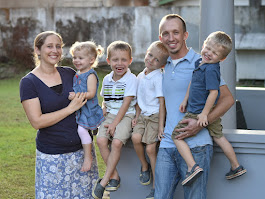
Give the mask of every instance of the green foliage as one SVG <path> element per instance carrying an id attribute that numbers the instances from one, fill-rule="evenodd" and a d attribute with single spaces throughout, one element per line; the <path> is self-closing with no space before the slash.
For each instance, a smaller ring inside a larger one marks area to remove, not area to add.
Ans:
<path id="1" fill-rule="evenodd" d="M 21 77 L 15 77 L 17 78 L 0 80 L 0 157 L 0 198 L 7 199 L 7 198 L 18 199 L 23 199 L 21 198 L 29 199 L 35 197 L 34 185 L 35 155 L 35 142 L 36 130 L 32 128 L 26 117 L 19 98 L 19 82 Z M 105 165 L 100 155 L 98 148 L 95 143 L 97 155 L 99 171 L 101 177 L 103 176 L 105 169 Z M 110 71 L 101 71 L 96 68 L 100 81 L 100 85 L 99 92 L 101 87 L 102 79 Z M 99 97 L 100 105 L 102 101 L 102 97 Z M 95 138 L 93 142 L 97 142 Z"/>

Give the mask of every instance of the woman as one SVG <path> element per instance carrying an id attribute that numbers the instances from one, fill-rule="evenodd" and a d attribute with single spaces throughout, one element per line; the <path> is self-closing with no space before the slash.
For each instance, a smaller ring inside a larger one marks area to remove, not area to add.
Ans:
<path id="1" fill-rule="evenodd" d="M 82 146 L 77 131 L 77 126 L 75 118 L 75 112 L 83 106 L 86 102 L 84 93 L 77 93 L 72 101 L 68 100 L 69 91 L 72 91 L 74 70 L 67 67 L 58 67 L 57 63 L 61 60 L 63 43 L 61 36 L 57 33 L 52 31 L 47 31 L 38 34 L 34 41 L 34 55 L 36 67 L 31 72 L 21 79 L 20 86 L 20 96 L 23 107 L 30 122 L 33 127 L 38 130 L 36 140 L 36 155 L 35 194 L 36 198 L 92 198 L 91 194 L 93 185 L 98 177 L 98 171 L 94 149 L 92 150 L 93 162 L 90 172 L 80 172 L 83 161 L 83 153 Z"/>

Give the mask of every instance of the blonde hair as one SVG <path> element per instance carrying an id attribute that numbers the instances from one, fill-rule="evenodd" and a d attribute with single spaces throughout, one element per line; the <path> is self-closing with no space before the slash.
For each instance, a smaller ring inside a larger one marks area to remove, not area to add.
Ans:
<path id="1" fill-rule="evenodd" d="M 61 45 L 61 49 L 64 45 L 63 40 L 60 34 L 55 32 L 56 31 L 45 31 L 40 33 L 35 37 L 34 42 L 34 48 L 35 50 L 35 47 L 39 49 L 40 51 L 41 49 L 41 48 L 45 42 L 46 38 L 51 35 L 55 35 L 60 39 Z M 36 66 L 39 66 L 40 64 L 40 58 L 35 51 L 34 51 L 33 56 L 34 62 Z M 63 57 L 62 55 L 61 60 Z"/>
<path id="2" fill-rule="evenodd" d="M 99 45 L 97 46 L 95 42 L 91 41 L 88 41 L 84 42 L 76 42 L 71 46 L 70 51 L 70 53 L 73 57 L 75 51 L 86 50 L 88 55 L 93 56 L 95 59 L 94 63 L 90 66 L 93 68 L 95 68 L 98 64 L 98 58 L 102 57 L 104 53 L 104 48 Z"/>
<path id="3" fill-rule="evenodd" d="M 208 41 L 211 40 L 215 43 L 222 46 L 223 50 L 222 55 L 223 53 L 223 58 L 227 57 L 230 52 L 231 52 L 232 48 L 232 40 L 230 36 L 224 32 L 222 31 L 218 31 L 211 33 L 206 39 L 204 42 L 204 45 L 207 44 Z"/>
<path id="4" fill-rule="evenodd" d="M 157 41 L 153 42 L 148 48 L 147 51 L 151 49 L 152 48 L 158 48 L 158 49 L 161 54 L 161 61 L 163 65 L 166 64 L 167 60 L 169 56 L 169 55 L 168 51 L 161 41 Z"/>
<path id="5" fill-rule="evenodd" d="M 123 41 L 117 40 L 119 41 L 115 41 L 110 44 L 109 45 L 107 48 L 107 58 L 110 59 L 111 55 L 111 51 L 115 50 L 119 50 L 126 51 L 129 53 L 129 57 L 132 58 L 132 49 L 129 43 Z"/>

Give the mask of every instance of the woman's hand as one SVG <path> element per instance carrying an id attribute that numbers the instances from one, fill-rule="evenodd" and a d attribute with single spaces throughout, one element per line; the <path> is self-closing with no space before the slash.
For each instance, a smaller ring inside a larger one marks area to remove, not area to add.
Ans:
<path id="1" fill-rule="evenodd" d="M 74 97 L 68 106 L 68 107 L 71 111 L 72 113 L 78 110 L 85 104 L 86 104 L 87 100 L 86 98 L 85 100 L 85 93 L 76 93 Z"/>
<path id="2" fill-rule="evenodd" d="M 69 98 L 69 100 L 73 100 L 75 96 L 75 92 L 69 92 L 68 100 Z"/>

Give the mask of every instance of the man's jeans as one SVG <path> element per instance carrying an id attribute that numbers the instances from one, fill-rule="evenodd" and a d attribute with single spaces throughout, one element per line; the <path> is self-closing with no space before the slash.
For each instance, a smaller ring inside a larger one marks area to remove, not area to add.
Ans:
<path id="1" fill-rule="evenodd" d="M 176 189 L 177 184 L 185 178 L 187 170 L 187 166 L 184 160 L 178 152 L 176 148 L 159 148 L 156 165 L 155 172 L 155 199 L 173 199 L 174 193 Z M 184 190 L 184 199 L 206 199 L 207 195 L 207 187 L 208 175 L 210 171 L 210 163 L 213 153 L 213 149 L 212 145 L 206 145 L 197 147 L 191 149 L 191 151 L 196 163 L 204 170 L 202 174 L 192 185 L 188 186 L 183 186 Z"/>

